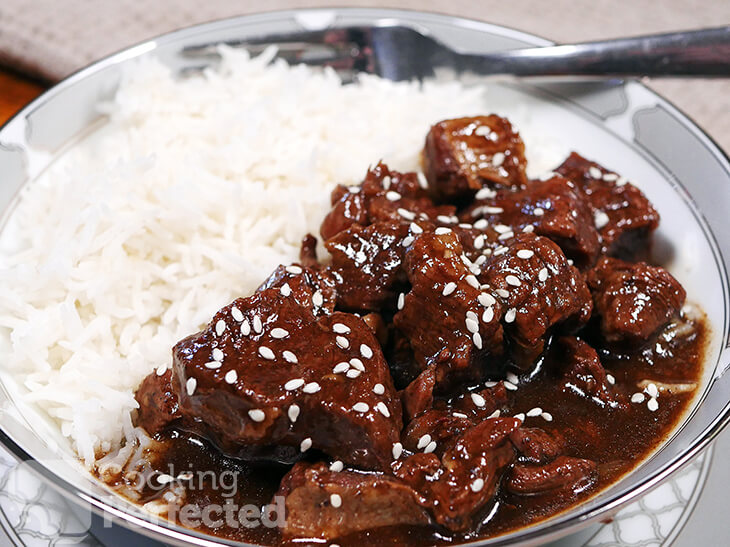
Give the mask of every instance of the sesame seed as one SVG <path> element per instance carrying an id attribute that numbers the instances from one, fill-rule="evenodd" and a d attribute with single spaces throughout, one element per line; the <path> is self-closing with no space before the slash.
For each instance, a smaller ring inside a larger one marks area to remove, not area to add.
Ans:
<path id="1" fill-rule="evenodd" d="M 288 331 L 282 328 L 276 328 L 272 329 L 271 334 L 272 337 L 276 339 L 281 339 L 286 337 L 290 334 L 289 333 Z"/>
<path id="2" fill-rule="evenodd" d="M 373 352 L 371 348 L 367 345 L 365 344 L 361 344 L 360 349 L 361 356 L 367 359 L 371 358 L 373 356 Z"/>
<path id="3" fill-rule="evenodd" d="M 509 291 L 505 289 L 496 289 L 495 292 L 497 295 L 503 298 L 508 298 L 509 296 Z"/>
<path id="4" fill-rule="evenodd" d="M 634 403 L 643 403 L 645 399 L 645 395 L 642 393 L 634 393 L 631 397 L 631 402 Z"/>
<path id="5" fill-rule="evenodd" d="M 265 359 L 269 360 L 273 360 L 275 359 L 275 355 L 273 351 L 269 348 L 265 346 L 260 346 L 258 350 L 259 355 Z"/>
<path id="6" fill-rule="evenodd" d="M 430 434 L 424 434 L 424 435 L 420 437 L 417 443 L 417 449 L 422 449 L 428 445 L 431 441 L 432 439 Z"/>
<path id="7" fill-rule="evenodd" d="M 603 211 L 597 210 L 594 214 L 594 219 L 595 227 L 599 230 L 603 228 L 608 224 L 610 220 L 607 214 Z"/>
<path id="8" fill-rule="evenodd" d="M 534 256 L 534 251 L 527 249 L 520 249 L 516 254 L 518 258 L 524 259 L 528 259 Z"/>
<path id="9" fill-rule="evenodd" d="M 386 199 L 390 201 L 396 201 L 400 200 L 402 196 L 397 192 L 393 191 L 388 191 L 386 194 Z"/>
<path id="10" fill-rule="evenodd" d="M 509 231 L 509 232 L 502 233 L 502 234 L 498 236 L 498 240 L 503 241 L 510 238 L 514 237 L 514 233 L 513 231 Z"/>
<path id="11" fill-rule="evenodd" d="M 483 234 L 481 234 L 474 239 L 474 247 L 478 250 L 483 248 L 484 247 L 486 238 Z"/>
<path id="12" fill-rule="evenodd" d="M 625 177 L 621 176 L 617 179 L 616 184 L 616 186 L 620 187 L 625 185 L 628 181 Z"/>
<path id="13" fill-rule="evenodd" d="M 604 181 L 609 182 L 615 181 L 619 178 L 617 174 L 613 173 L 605 173 L 602 177 Z"/>
<path id="14" fill-rule="evenodd" d="M 495 250 L 493 253 L 494 256 L 499 256 L 509 251 L 509 248 L 507 247 L 502 246 Z"/>
<path id="15" fill-rule="evenodd" d="M 658 395 L 658 390 L 657 386 L 653 383 L 649 383 L 646 388 L 646 393 L 652 398 L 656 398 Z"/>
<path id="16" fill-rule="evenodd" d="M 548 271 L 546 267 L 543 267 L 538 273 L 538 279 L 540 282 L 544 282 L 547 280 L 548 276 Z"/>
<path id="17" fill-rule="evenodd" d="M 188 396 L 192 396 L 194 393 L 196 389 L 197 385 L 197 381 L 195 378 L 191 377 L 186 382 L 186 389 Z"/>
<path id="18" fill-rule="evenodd" d="M 449 282 L 445 284 L 445 285 L 442 292 L 443 296 L 448 296 L 452 294 L 455 290 L 457 286 L 455 282 Z"/>
<path id="19" fill-rule="evenodd" d="M 167 484 L 175 480 L 175 478 L 170 475 L 163 473 L 162 473 L 156 477 L 157 482 L 162 485 L 163 484 Z"/>
<path id="20" fill-rule="evenodd" d="M 339 362 L 333 369 L 333 373 L 335 374 L 339 374 L 345 372 L 349 369 L 350 366 L 348 362 Z"/>
<path id="21" fill-rule="evenodd" d="M 521 283 L 520 279 L 513 275 L 507 275 L 505 278 L 505 282 L 509 285 L 517 287 L 521 286 L 522 283 Z"/>
<path id="22" fill-rule="evenodd" d="M 477 348 L 478 349 L 482 349 L 482 339 L 481 335 L 477 332 L 472 335 L 472 339 L 474 344 Z"/>
<path id="23" fill-rule="evenodd" d="M 362 372 L 358 370 L 353 368 L 347 371 L 346 374 L 347 377 L 353 379 L 358 377 L 361 373 Z"/>
<path id="24" fill-rule="evenodd" d="M 214 360 L 208 362 L 204 365 L 206 368 L 214 370 L 220 368 L 223 364 L 219 361 Z"/>
<path id="25" fill-rule="evenodd" d="M 487 381 L 483 384 L 488 388 L 491 388 L 497 385 L 500 382 L 494 381 Z"/>
<path id="26" fill-rule="evenodd" d="M 303 272 L 302 268 L 296 265 L 290 265 L 285 268 L 287 272 L 292 274 L 295 275 L 301 274 Z"/>
<path id="27" fill-rule="evenodd" d="M 474 130 L 474 134 L 478 136 L 486 137 L 493 131 L 487 126 L 479 126 Z"/>
<path id="28" fill-rule="evenodd" d="M 215 326 L 215 331 L 218 336 L 221 336 L 224 332 L 226 330 L 226 326 L 227 326 L 224 320 L 218 320 Z"/>
<path id="29" fill-rule="evenodd" d="M 313 294 L 312 299 L 313 306 L 320 307 L 323 305 L 323 296 L 320 290 L 318 290 Z"/>
<path id="30" fill-rule="evenodd" d="M 413 233 L 418 234 L 419 234 L 423 233 L 423 229 L 417 224 L 412 222 L 410 225 L 410 229 Z"/>
<path id="31" fill-rule="evenodd" d="M 501 411 L 498 409 L 497 409 L 488 416 L 488 418 L 497 418 L 501 415 Z"/>
<path id="32" fill-rule="evenodd" d="M 253 409 L 248 411 L 248 414 L 251 419 L 256 422 L 261 422 L 265 420 L 265 414 L 263 410 L 257 409 Z"/>
<path id="33" fill-rule="evenodd" d="M 471 484 L 470 487 L 473 492 L 478 492 L 482 490 L 484 486 L 484 480 L 480 478 L 476 478 Z"/>
<path id="34" fill-rule="evenodd" d="M 399 442 L 397 442 L 393 444 L 392 451 L 392 455 L 395 460 L 399 459 L 402 454 L 403 450 L 402 444 Z"/>
<path id="35" fill-rule="evenodd" d="M 404 293 L 400 293 L 398 297 L 397 304 L 397 308 L 398 310 L 402 310 L 404 306 L 405 296 L 405 294 Z"/>
<path id="36" fill-rule="evenodd" d="M 234 305 L 231 309 L 231 314 L 233 318 L 235 321 L 239 322 L 243 321 L 244 317 L 243 314 L 240 309 L 235 306 Z"/>
<path id="37" fill-rule="evenodd" d="M 329 470 L 335 472 L 339 472 L 343 470 L 344 466 L 343 462 L 339 460 L 336 460 L 330 465 Z"/>
<path id="38" fill-rule="evenodd" d="M 303 386 L 305 383 L 304 379 L 300 378 L 296 378 L 298 379 L 294 379 L 287 381 L 284 385 L 285 390 L 290 391 L 295 390 Z"/>
<path id="39" fill-rule="evenodd" d="M 424 189 L 428 187 L 428 182 L 424 174 L 418 171 L 417 175 L 420 186 Z"/>
<path id="40" fill-rule="evenodd" d="M 568 265 L 573 266 L 574 262 L 572 259 L 568 259 L 567 261 Z"/>
<path id="41" fill-rule="evenodd" d="M 381 395 L 385 393 L 385 389 L 384 385 L 380 383 L 376 383 L 373 388 L 373 392 L 376 394 Z"/>
<path id="42" fill-rule="evenodd" d="M 505 232 L 509 232 L 512 230 L 511 227 L 503 224 L 498 224 L 494 226 L 495 231 L 500 234 L 507 233 Z"/>
<path id="43" fill-rule="evenodd" d="M 525 414 L 523 413 L 519 413 L 514 416 L 515 419 L 517 419 L 522 422 L 525 420 Z"/>
<path id="44" fill-rule="evenodd" d="M 292 404 L 288 409 L 287 413 L 289 420 L 293 423 L 295 423 L 300 413 L 300 409 L 298 405 L 294 404 Z"/>
<path id="45" fill-rule="evenodd" d="M 468 331 L 472 333 L 477 333 L 479 330 L 479 325 L 477 321 L 469 317 L 465 319 L 465 323 Z"/>
<path id="46" fill-rule="evenodd" d="M 311 394 L 315 393 L 320 391 L 321 387 L 317 382 L 310 382 L 305 385 L 302 390 L 304 393 Z"/>
<path id="47" fill-rule="evenodd" d="M 424 449 L 424 453 L 431 453 L 435 451 L 437 447 L 437 443 L 435 441 L 431 441 Z"/>
<path id="48" fill-rule="evenodd" d="M 361 360 L 357 358 L 352 358 L 349 363 L 352 367 L 362 372 L 365 372 L 365 367 Z"/>
<path id="49" fill-rule="evenodd" d="M 465 277 L 466 282 L 471 286 L 476 289 L 479 289 L 480 285 L 478 280 L 474 275 L 470 274 Z"/>
<path id="50" fill-rule="evenodd" d="M 161 376 L 164 375 L 168 368 L 166 364 L 161 364 L 161 365 L 157 367 L 156 372 L 157 376 Z"/>
<path id="51" fill-rule="evenodd" d="M 241 334 L 245 336 L 249 336 L 251 329 L 248 319 L 245 319 L 242 323 L 240 329 Z"/>
<path id="52" fill-rule="evenodd" d="M 390 188 L 392 180 L 390 176 L 389 175 L 385 175 L 382 180 L 382 184 L 384 189 L 386 189 L 386 190 Z"/>
<path id="53" fill-rule="evenodd" d="M 387 418 L 391 417 L 390 416 L 390 413 L 388 408 L 387 407 L 384 402 L 380 401 L 375 406 L 376 410 L 377 410 L 383 415 Z"/>
<path id="54" fill-rule="evenodd" d="M 539 207 L 535 207 L 533 210 L 533 214 L 536 216 L 543 216 L 545 211 L 544 210 L 543 208 Z"/>
<path id="55" fill-rule="evenodd" d="M 466 414 L 458 412 L 452 412 L 452 416 L 459 418 L 468 418 L 468 416 Z"/>
<path id="56" fill-rule="evenodd" d="M 308 450 L 312 447 L 312 439 L 308 437 L 301 442 L 300 446 L 300 450 L 302 453 L 307 451 Z"/>
<path id="57" fill-rule="evenodd" d="M 488 225 L 488 221 L 485 219 L 480 219 L 473 223 L 474 228 L 481 230 L 487 229 Z"/>
<path id="58" fill-rule="evenodd" d="M 224 379 L 228 384 L 232 384 L 236 382 L 238 378 L 237 376 L 237 372 L 234 370 L 229 370 L 224 377 Z"/>
<path id="59" fill-rule="evenodd" d="M 496 302 L 496 301 L 493 296 L 487 293 L 480 293 L 477 298 L 479 303 L 483 306 L 488 307 L 493 306 Z"/>
<path id="60" fill-rule="evenodd" d="M 449 228 L 445 227 L 439 227 L 435 229 L 434 233 L 437 235 L 445 235 L 450 233 L 453 231 Z"/>
<path id="61" fill-rule="evenodd" d="M 597 179 L 601 179 L 602 177 L 602 172 L 597 167 L 593 166 L 592 165 L 589 169 L 589 173 L 592 178 Z"/>
<path id="62" fill-rule="evenodd" d="M 337 335 L 336 339 L 336 343 L 340 348 L 344 349 L 348 349 L 350 344 L 348 339 L 346 337 Z"/>
<path id="63" fill-rule="evenodd" d="M 436 220 L 443 223 L 451 223 L 453 222 L 452 217 L 445 215 L 437 215 Z"/>
<path id="64" fill-rule="evenodd" d="M 415 241 L 415 237 L 408 235 L 410 236 L 406 236 L 402 241 L 401 244 L 403 247 L 407 247 L 411 245 Z"/>
<path id="65" fill-rule="evenodd" d="M 499 152 L 495 154 L 494 154 L 492 158 L 492 164 L 496 167 L 498 167 L 502 165 L 506 156 L 503 153 Z"/>
<path id="66" fill-rule="evenodd" d="M 261 317 L 259 315 L 255 315 L 253 319 L 253 329 L 255 333 L 259 334 L 261 333 L 263 329 Z"/>
<path id="67" fill-rule="evenodd" d="M 295 354 L 290 351 L 286 350 L 282 353 L 283 358 L 288 362 L 291 363 L 296 363 L 299 361 L 298 360 Z"/>
<path id="68" fill-rule="evenodd" d="M 614 385 L 616 382 L 615 378 L 613 375 L 609 374 L 607 374 L 606 377 L 608 383 L 612 385 Z"/>
<path id="69" fill-rule="evenodd" d="M 486 402 L 486 401 L 483 396 L 477 393 L 471 393 L 470 395 L 473 402 L 477 407 L 481 408 L 485 406 Z"/>
<path id="70" fill-rule="evenodd" d="M 488 214 L 499 214 L 504 212 L 503 208 L 494 206 L 487 206 L 483 207 L 484 212 Z"/>
<path id="71" fill-rule="evenodd" d="M 493 307 L 489 307 L 487 308 L 486 308 L 482 316 L 482 321 L 485 323 L 490 323 L 494 316 L 494 312 Z"/>
<path id="72" fill-rule="evenodd" d="M 416 217 L 415 213 L 412 212 L 402 208 L 398 208 L 397 213 L 402 217 L 407 220 L 414 220 Z"/>
<path id="73" fill-rule="evenodd" d="M 510 391 L 516 391 L 518 388 L 519 387 L 515 384 L 507 380 L 506 380 L 503 382 L 506 389 Z"/>
<path id="74" fill-rule="evenodd" d="M 515 373 L 511 372 L 507 372 L 506 375 L 506 380 L 516 385 L 519 384 L 519 379 L 517 375 Z"/>
<path id="75" fill-rule="evenodd" d="M 505 314 L 504 319 L 506 323 L 511 323 L 515 320 L 516 316 L 516 309 L 514 308 L 509 308 Z"/>
<path id="76" fill-rule="evenodd" d="M 545 421 L 550 422 L 553 420 L 553 415 L 548 412 L 543 412 L 541 416 Z"/>
<path id="77" fill-rule="evenodd" d="M 364 402 L 359 402 L 354 405 L 353 405 L 352 409 L 357 412 L 363 413 L 368 412 L 369 408 L 370 408 L 368 404 Z"/>
<path id="78" fill-rule="evenodd" d="M 334 493 L 330 495 L 330 502 L 332 506 L 332 507 L 337 508 L 341 507 L 342 503 L 342 499 L 340 495 L 335 493 Z"/>
<path id="79" fill-rule="evenodd" d="M 656 398 L 651 398 L 647 403 L 647 407 L 651 412 L 655 412 L 659 407 L 658 403 Z"/>
<path id="80" fill-rule="evenodd" d="M 352 331 L 351 330 L 348 326 L 342 323 L 336 323 L 332 326 L 332 330 L 336 333 L 341 334 L 348 334 Z"/>
<path id="81" fill-rule="evenodd" d="M 534 232 L 535 227 L 532 225 L 527 225 L 522 229 L 523 233 L 530 233 Z"/>
<path id="82" fill-rule="evenodd" d="M 477 319 L 478 321 L 478 316 L 474 311 L 468 310 L 465 315 L 467 319 L 468 318 L 471 318 L 476 321 Z"/>
<path id="83" fill-rule="evenodd" d="M 284 283 L 280 289 L 280 294 L 285 297 L 288 297 L 291 293 L 291 289 L 288 283 Z"/>
<path id="84" fill-rule="evenodd" d="M 536 417 L 542 415 L 542 410 L 540 407 L 536 407 L 529 410 L 526 414 L 526 416 L 531 417 Z"/>

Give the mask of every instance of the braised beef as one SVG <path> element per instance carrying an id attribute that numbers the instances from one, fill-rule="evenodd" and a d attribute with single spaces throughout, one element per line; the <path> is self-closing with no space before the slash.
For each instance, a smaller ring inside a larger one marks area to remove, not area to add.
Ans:
<path id="1" fill-rule="evenodd" d="M 543 465 L 536 465 L 520 463 L 515 464 L 507 474 L 506 487 L 509 492 L 520 495 L 532 495 L 543 494 L 551 491 L 560 490 L 574 494 L 584 491 L 592 486 L 597 478 L 597 469 L 595 463 L 589 460 L 566 456 L 561 456 L 551 462 Z"/>
<path id="2" fill-rule="evenodd" d="M 552 435 L 539 428 L 535 428 L 521 427 L 513 432 L 510 436 L 511 441 L 515 447 L 520 457 L 520 461 L 525 461 L 537 464 L 545 464 L 551 462 L 563 452 L 564 448 L 564 441 L 560 435 Z"/>
<path id="3" fill-rule="evenodd" d="M 178 406 L 177 397 L 172 385 L 172 373 L 170 369 L 160 369 L 161 375 L 156 371 L 145 378 L 137 390 L 135 397 L 139 404 L 138 425 L 142 427 L 149 432 L 157 432 L 164 429 L 181 417 Z"/>

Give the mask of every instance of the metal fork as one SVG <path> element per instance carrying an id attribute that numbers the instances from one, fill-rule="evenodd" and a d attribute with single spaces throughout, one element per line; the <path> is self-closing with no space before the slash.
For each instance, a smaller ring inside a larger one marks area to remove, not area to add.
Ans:
<path id="1" fill-rule="evenodd" d="M 273 43 L 279 47 L 278 55 L 289 62 L 333 67 L 346 80 L 355 79 L 357 72 L 373 73 L 392 80 L 409 80 L 431 77 L 437 69 L 451 69 L 458 74 L 471 73 L 478 75 L 619 77 L 664 76 L 730 77 L 730 26 L 584 43 L 518 49 L 485 54 L 474 54 L 456 51 L 417 29 L 387 23 L 377 26 L 353 26 L 287 34 L 275 34 L 225 43 L 233 47 L 245 47 L 254 55 Z M 209 58 L 217 56 L 216 44 L 208 43 L 185 48 L 181 54 L 190 59 Z"/>

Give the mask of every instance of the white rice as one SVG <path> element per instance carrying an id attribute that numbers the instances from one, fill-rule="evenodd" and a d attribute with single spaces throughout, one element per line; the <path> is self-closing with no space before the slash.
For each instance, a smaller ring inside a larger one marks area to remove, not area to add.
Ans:
<path id="1" fill-rule="evenodd" d="M 0 239 L 0 327 L 5 335 L 0 353 L 0 362 L 27 391 L 26 398 L 53 418 L 87 466 L 109 450 L 117 449 L 133 431 L 129 413 L 137 407 L 133 393 L 145 375 L 170 359 L 170 349 L 177 340 L 201 328 L 218 308 L 255 289 L 276 265 L 297 259 L 300 240 L 307 232 L 316 233 L 329 205 L 329 195 L 335 184 L 360 182 L 368 166 L 382 159 L 398 170 L 418 170 L 418 156 L 429 125 L 443 118 L 491 112 L 484 88 L 463 88 L 457 83 L 416 85 L 363 77 L 359 85 L 342 86 L 335 74 L 271 61 L 273 50 L 251 60 L 245 53 L 222 48 L 223 62 L 219 71 L 179 81 L 160 62 L 144 61 L 127 74 L 112 104 L 100 105 L 110 118 L 100 129 L 64 154 L 47 172 L 27 186 Z M 548 167 L 546 160 L 530 156 L 532 173 Z M 530 153 L 544 148 L 530 145 L 529 128 L 519 125 Z"/>

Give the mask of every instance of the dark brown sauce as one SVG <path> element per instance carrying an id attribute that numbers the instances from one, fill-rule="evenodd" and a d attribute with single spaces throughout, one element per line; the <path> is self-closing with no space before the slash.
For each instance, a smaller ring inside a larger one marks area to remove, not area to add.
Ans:
<path id="1" fill-rule="evenodd" d="M 660 393 L 658 410 L 653 412 L 644 404 L 632 403 L 628 411 L 612 412 L 582 398 L 555 388 L 558 380 L 539 367 L 530 379 L 523 377 L 518 391 L 509 392 L 509 401 L 502 409 L 502 415 L 514 415 L 539 407 L 553 415 L 550 423 L 539 416 L 526 418 L 525 425 L 559 433 L 566 441 L 566 454 L 595 461 L 598 465 L 599 479 L 595 486 L 579 494 L 562 492 L 518 497 L 499 489 L 496 498 L 496 506 L 488 506 L 476 533 L 468 536 L 450 536 L 434 527 L 397 526 L 367 531 L 336 539 L 338 545 L 358 545 L 375 542 L 380 545 L 443 544 L 498 535 L 541 521 L 591 497 L 629 472 L 662 443 L 684 416 L 695 396 L 695 392 L 672 394 Z M 186 485 L 184 504 L 203 508 L 211 505 L 237 507 L 249 504 L 262 508 L 272 500 L 288 467 L 269 464 L 254 464 L 226 458 L 203 441 L 178 432 L 171 432 L 160 438 L 166 448 L 155 460 L 154 470 L 174 476 L 193 471 L 195 478 L 181 483 Z M 708 329 L 700 320 L 691 335 L 683 339 L 666 340 L 663 336 L 640 354 L 622 356 L 604 352 L 600 358 L 606 369 L 616 380 L 615 389 L 628 397 L 642 390 L 636 385 L 643 380 L 668 383 L 700 383 Z M 217 514 L 222 525 L 187 524 L 199 531 L 230 539 L 268 545 L 285 544 L 277 528 L 264 526 L 253 517 L 258 526 L 249 528 L 238 525 L 235 518 L 227 518 L 237 526 L 226 525 L 226 514 Z M 167 489 L 146 487 L 139 502 L 143 504 L 161 497 Z M 171 515 L 171 520 L 185 525 L 179 515 Z M 308 456 L 316 461 L 317 454 Z"/>

